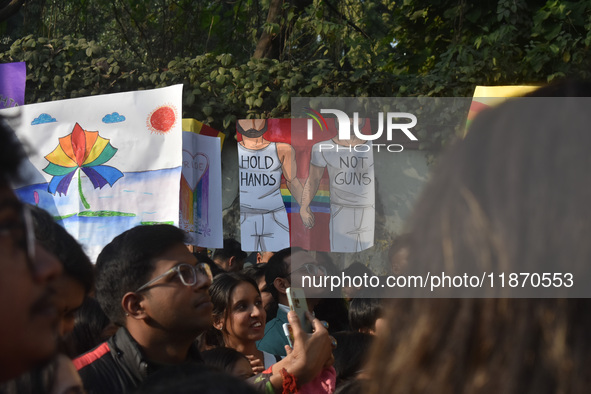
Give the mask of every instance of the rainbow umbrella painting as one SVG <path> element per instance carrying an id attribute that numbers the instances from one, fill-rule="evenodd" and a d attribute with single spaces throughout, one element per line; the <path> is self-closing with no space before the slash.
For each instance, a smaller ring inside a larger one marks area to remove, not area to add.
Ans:
<path id="1" fill-rule="evenodd" d="M 53 177 L 48 186 L 48 192 L 52 194 L 66 195 L 70 184 L 74 176 L 78 174 L 78 189 L 81 201 L 86 209 L 91 208 L 82 192 L 81 182 L 81 171 L 85 174 L 91 182 L 95 189 L 102 189 L 107 183 L 111 186 L 119 179 L 125 175 L 114 167 L 103 165 L 114 156 L 118 150 L 111 145 L 110 140 L 100 137 L 98 131 L 86 131 L 77 122 L 71 133 L 65 137 L 59 138 L 59 144 L 52 152 L 45 157 L 50 163 L 42 170 Z"/>
<path id="2" fill-rule="evenodd" d="M 93 261 L 113 238 L 125 231 L 139 225 L 168 224 L 177 225 L 179 220 L 179 188 L 182 169 L 182 135 L 180 114 L 182 110 L 182 84 L 156 89 L 124 92 L 44 102 L 19 106 L 18 110 L 2 109 L 0 113 L 14 115 L 7 120 L 25 146 L 30 146 L 27 158 L 19 170 L 23 176 L 12 184 L 18 198 L 25 203 L 36 205 L 45 210 L 79 242 Z"/>

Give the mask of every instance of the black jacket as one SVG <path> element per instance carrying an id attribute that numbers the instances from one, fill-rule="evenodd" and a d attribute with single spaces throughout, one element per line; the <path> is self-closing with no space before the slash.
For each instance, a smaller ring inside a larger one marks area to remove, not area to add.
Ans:
<path id="1" fill-rule="evenodd" d="M 87 394 L 102 394 L 127 393 L 132 391 L 139 386 L 148 375 L 156 371 L 160 366 L 146 360 L 138 345 L 125 328 L 120 328 L 114 336 L 94 349 L 76 358 L 74 363 L 81 377 Z M 192 345 L 187 362 L 203 363 L 197 348 Z"/>

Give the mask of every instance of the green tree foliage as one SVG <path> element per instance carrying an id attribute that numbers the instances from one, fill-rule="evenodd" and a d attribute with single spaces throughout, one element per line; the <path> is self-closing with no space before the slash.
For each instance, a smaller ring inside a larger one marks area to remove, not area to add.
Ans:
<path id="1" fill-rule="evenodd" d="M 354 71 L 339 71 L 329 60 L 319 59 L 296 65 L 291 62 L 272 59 L 251 59 L 245 62 L 236 62 L 231 54 L 214 55 L 210 53 L 193 57 L 178 57 L 168 62 L 165 68 L 155 69 L 136 59 L 127 57 L 123 50 L 110 50 L 96 42 L 67 36 L 59 39 L 39 38 L 31 35 L 16 40 L 6 52 L 0 54 L 0 62 L 25 61 L 28 65 L 26 96 L 29 103 L 125 91 L 155 88 L 177 84 L 184 84 L 183 116 L 197 118 L 221 130 L 233 131 L 232 122 L 241 117 L 290 117 L 289 105 L 291 96 L 367 96 L 367 89 L 371 89 L 381 96 L 391 95 L 392 87 L 383 80 L 384 76 L 366 73 L 362 76 L 356 76 Z"/>
<path id="2" fill-rule="evenodd" d="M 99 42 L 107 49 L 121 49 L 125 51 L 125 55 L 155 67 L 165 64 L 172 58 L 185 54 L 194 56 L 210 52 L 223 53 L 232 51 L 236 54 L 241 52 L 235 41 L 243 41 L 249 29 L 256 29 L 256 19 L 252 1 L 231 2 L 227 1 L 159 0 L 86 0 L 75 1 L 46 0 L 38 2 L 29 2 L 22 8 L 20 27 L 12 31 L 11 38 L 15 39 L 30 34 L 51 39 L 71 36 Z M 242 51 L 245 57 L 250 57 L 251 47 L 247 45 Z"/>
<path id="3" fill-rule="evenodd" d="M 385 69 L 399 75 L 417 76 L 416 80 L 403 87 L 407 91 L 428 95 L 470 95 L 475 85 L 494 85 L 541 84 L 563 77 L 590 78 L 591 62 L 588 52 L 591 41 L 591 1 L 574 2 L 555 0 L 504 0 L 480 2 L 433 0 L 406 0 L 398 7 L 393 8 L 394 19 L 400 22 L 393 29 L 397 49 L 389 59 Z"/>

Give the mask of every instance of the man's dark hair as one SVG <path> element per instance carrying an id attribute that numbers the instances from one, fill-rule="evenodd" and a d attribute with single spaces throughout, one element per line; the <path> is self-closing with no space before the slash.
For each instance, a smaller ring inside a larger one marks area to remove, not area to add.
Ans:
<path id="1" fill-rule="evenodd" d="M 382 301 L 377 298 L 355 298 L 351 300 L 349 307 L 349 322 L 352 330 L 357 332 L 363 329 L 370 329 L 375 330 L 375 324 L 377 319 L 383 316 L 383 310 Z"/>
<path id="2" fill-rule="evenodd" d="M 287 247 L 273 254 L 267 263 L 265 271 L 265 278 L 267 290 L 269 291 L 275 300 L 278 300 L 278 292 L 273 283 L 276 278 L 289 278 L 290 272 L 288 265 L 285 261 L 287 257 L 292 256 L 290 254 L 305 250 L 298 247 Z"/>
<path id="3" fill-rule="evenodd" d="M 96 287 L 96 295 L 99 302 L 109 319 L 119 326 L 124 324 L 124 312 L 121 306 L 121 301 L 125 293 L 134 291 L 148 281 L 155 267 L 155 258 L 161 255 L 177 244 L 185 242 L 185 233 L 180 229 L 171 225 L 162 224 L 158 225 L 146 225 L 138 226 L 126 231 L 113 239 L 101 252 L 97 258 L 96 267 L 97 280 Z"/>
<path id="4" fill-rule="evenodd" d="M 9 127 L 5 121 L 5 117 L 0 115 L 0 183 L 7 182 L 18 178 L 18 169 L 21 162 L 26 156 L 23 146 L 20 144 L 13 130 Z"/>
<path id="5" fill-rule="evenodd" d="M 64 273 L 78 282 L 82 285 L 86 293 L 90 293 L 94 287 L 94 267 L 82 247 L 70 233 L 58 224 L 48 212 L 36 206 L 29 205 L 33 218 L 35 237 L 39 243 L 56 257 L 62 264 Z"/>
<path id="6" fill-rule="evenodd" d="M 226 271 L 219 267 L 206 253 L 198 252 L 193 252 L 193 254 L 197 259 L 199 263 L 203 263 L 207 264 L 210 268 L 213 277 L 221 273 L 227 272 Z"/>
<path id="7" fill-rule="evenodd" d="M 265 278 L 266 269 L 267 267 L 267 263 L 263 263 L 251 266 L 250 266 L 243 269 L 242 272 L 246 275 L 250 277 L 256 282 L 261 278 Z M 265 287 L 265 291 L 267 291 L 266 286 Z"/>
<path id="8" fill-rule="evenodd" d="M 247 256 L 246 252 L 242 251 L 240 242 L 232 238 L 226 238 L 223 242 L 223 248 L 215 250 L 213 254 L 213 259 L 220 258 L 225 261 L 231 257 L 235 257 L 240 260 L 244 260 Z"/>
<path id="9" fill-rule="evenodd" d="M 355 261 L 348 266 L 348 267 L 343 270 L 344 275 L 347 276 L 351 277 L 355 276 L 362 277 L 365 275 L 369 276 L 373 276 L 375 274 L 374 273 L 369 267 L 358 261 Z"/>
<path id="10" fill-rule="evenodd" d="M 66 336 L 65 341 L 65 345 L 68 356 L 73 359 L 91 350 L 109 338 L 104 336 L 105 329 L 111 322 L 104 312 L 95 298 L 87 297 L 79 309 L 75 313 L 75 323 L 73 331 Z"/>

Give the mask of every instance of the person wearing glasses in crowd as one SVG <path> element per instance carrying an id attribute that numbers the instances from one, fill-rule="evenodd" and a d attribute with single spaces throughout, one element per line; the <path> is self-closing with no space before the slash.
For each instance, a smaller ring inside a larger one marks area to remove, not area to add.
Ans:
<path id="1" fill-rule="evenodd" d="M 112 321 L 121 327 L 112 338 L 73 361 L 89 393 L 123 393 L 133 391 L 150 375 L 166 366 L 191 364 L 202 365 L 202 360 L 194 341 L 197 336 L 212 325 L 212 305 L 208 292 L 212 277 L 208 265 L 198 261 L 185 245 L 185 233 L 176 227 L 170 225 L 137 226 L 119 235 L 103 249 L 96 261 L 96 295 L 103 309 Z M 318 320 L 314 320 L 315 334 L 309 337 L 301 331 L 296 315 L 290 317 L 298 342 L 291 357 L 284 359 L 263 377 L 259 376 L 256 383 L 264 387 L 270 386 L 280 390 L 286 375 L 301 383 L 309 381 L 321 371 L 323 367 L 333 362 L 330 339 L 327 332 Z"/>
<path id="2" fill-rule="evenodd" d="M 288 301 L 286 291 L 292 284 L 297 287 L 302 287 L 302 276 L 325 276 L 327 272 L 325 267 L 321 265 L 304 249 L 297 247 L 283 249 L 275 253 L 269 260 L 266 267 L 265 277 L 267 285 L 267 289 L 278 303 L 276 317 L 270 320 L 265 327 L 264 336 L 257 344 L 257 348 L 268 353 L 282 356 L 286 355 L 285 345 L 289 344 L 283 330 L 283 324 L 288 322 L 287 315 L 289 311 Z M 324 288 L 306 288 L 306 295 L 308 306 L 308 310 L 312 313 L 315 307 L 323 296 Z"/>
<path id="3" fill-rule="evenodd" d="M 56 352 L 59 319 L 55 296 L 54 281 L 60 275 L 62 268 L 57 258 L 35 241 L 30 212 L 16 197 L 11 188 L 10 182 L 15 180 L 19 164 L 25 156 L 22 148 L 11 130 L 0 117 L 0 314 L 4 322 L 0 325 L 0 382 L 14 378 L 35 366 L 49 359 Z"/>
<path id="4" fill-rule="evenodd" d="M 64 351 L 66 335 L 74 329 L 74 313 L 82 304 L 85 298 L 94 288 L 94 268 L 82 247 L 68 231 L 58 224 L 48 212 L 38 207 L 30 205 L 25 205 L 25 209 L 29 211 L 32 218 L 35 238 L 38 243 L 57 258 L 62 265 L 63 271 L 53 284 L 55 291 L 55 300 L 58 307 L 59 323 L 58 335 L 62 345 L 60 351 Z M 82 384 L 79 376 L 70 359 L 65 354 L 59 354 L 49 362 L 36 367 L 21 375 L 17 378 L 0 384 L 0 393 L 6 394 L 70 393 L 81 392 Z"/>

